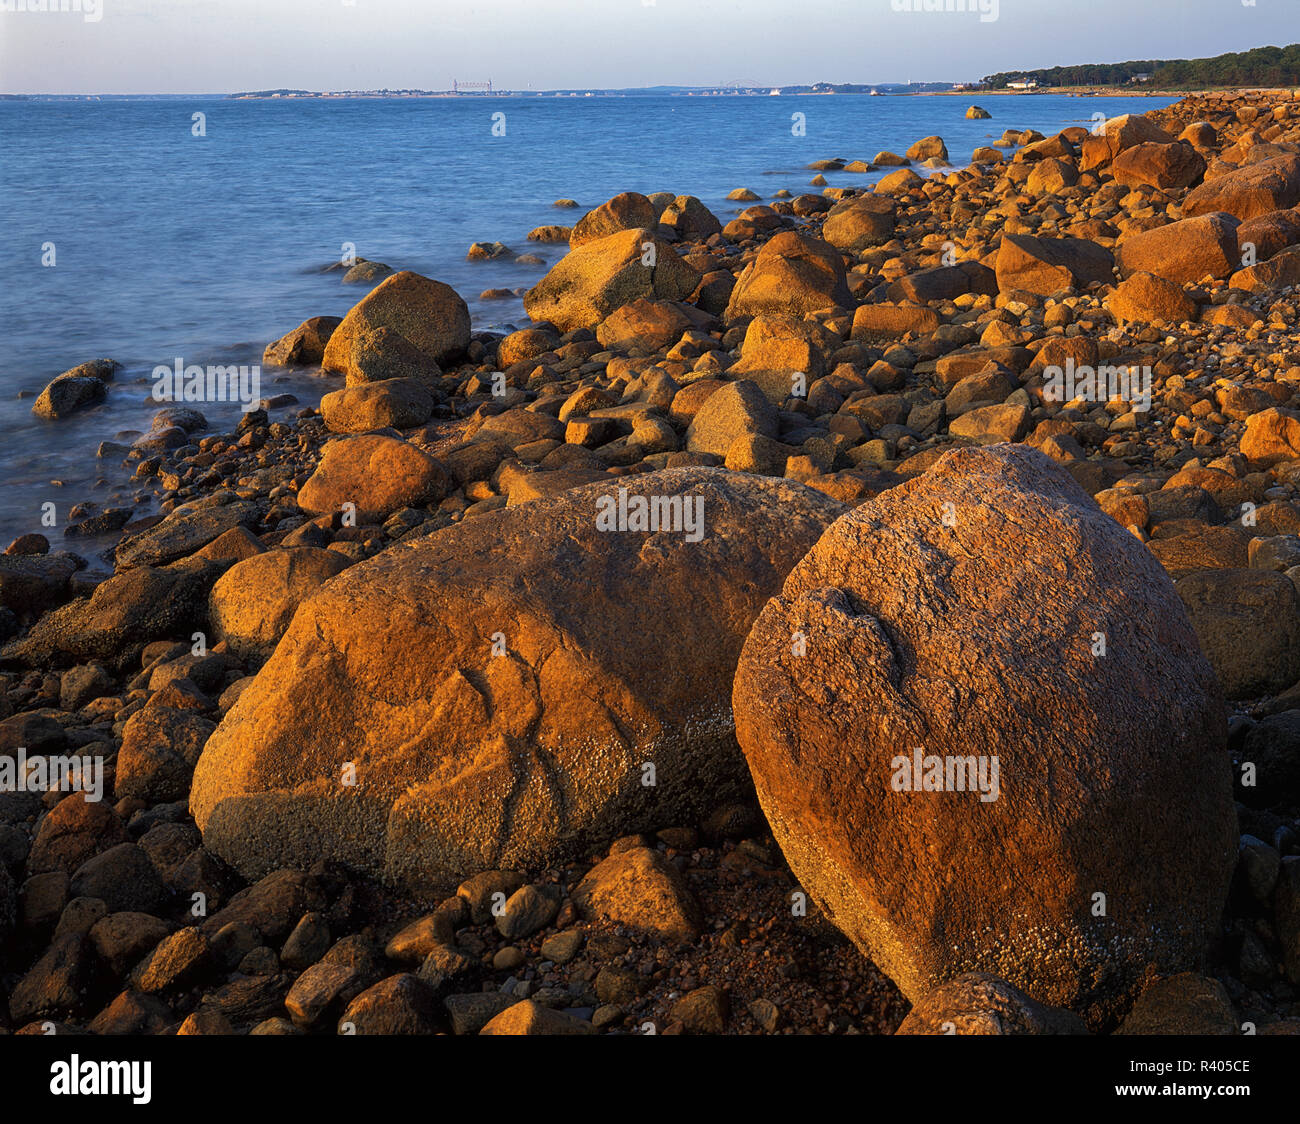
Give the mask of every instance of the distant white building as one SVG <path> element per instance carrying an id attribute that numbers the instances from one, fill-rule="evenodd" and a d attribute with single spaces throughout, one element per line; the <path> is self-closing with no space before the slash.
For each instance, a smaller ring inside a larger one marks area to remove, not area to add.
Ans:
<path id="1" fill-rule="evenodd" d="M 783 91 L 779 88 L 773 88 L 770 92 L 769 96 L 781 96 Z"/>
<path id="2" fill-rule="evenodd" d="M 1139 73 L 1132 76 L 1130 80 L 1131 83 L 1146 83 L 1152 80 L 1152 73 Z"/>
<path id="3" fill-rule="evenodd" d="M 1007 83 L 1009 89 L 1023 90 L 1036 89 L 1038 85 L 1037 79 L 1028 78 L 1024 78 Z"/>

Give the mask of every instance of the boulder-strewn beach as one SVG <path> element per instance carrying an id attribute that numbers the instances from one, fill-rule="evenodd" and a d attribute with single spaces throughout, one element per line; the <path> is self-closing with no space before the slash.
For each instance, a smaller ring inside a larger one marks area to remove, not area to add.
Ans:
<path id="1" fill-rule="evenodd" d="M 142 441 L 100 454 L 126 460 L 159 514 L 87 504 L 56 532 L 23 534 L 0 557 L 0 764 L 80 761 L 104 798 L 34 783 L 0 791 L 0 1029 L 15 1033 L 857 1033 L 1300 1033 L 1300 93 L 1193 95 L 1168 108 L 1043 135 L 1015 130 L 967 155 L 929 136 L 904 153 L 829 153 L 809 167 L 810 192 L 767 199 L 738 184 L 736 215 L 715 215 L 694 195 L 625 193 L 527 235 L 568 250 L 524 298 L 531 325 L 506 336 L 474 330 L 464 296 L 434 278 L 361 261 L 367 292 L 344 318 L 315 316 L 267 345 L 263 367 L 321 371 L 327 393 L 286 422 L 251 408 L 234 433 L 210 433 L 201 400 L 165 406 Z M 53 420 L 102 399 L 115 362 L 72 355 L 34 407 Z M 116 535 L 111 576 L 90 576 L 76 537 Z M 892 169 L 870 188 L 835 186 L 836 172 Z"/>

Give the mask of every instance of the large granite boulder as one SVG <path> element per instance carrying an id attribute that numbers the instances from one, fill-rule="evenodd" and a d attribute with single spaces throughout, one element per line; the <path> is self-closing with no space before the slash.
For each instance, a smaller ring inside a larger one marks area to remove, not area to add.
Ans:
<path id="1" fill-rule="evenodd" d="M 754 625 L 738 667 L 733 700 L 737 731 L 770 824 L 792 869 L 834 922 L 916 1002 L 937 985 L 971 971 L 995 974 L 1044 1004 L 1074 1009 L 1095 1028 L 1115 1023 L 1149 969 L 1177 970 L 1197 964 L 1218 927 L 1237 848 L 1223 699 L 1174 587 L 1148 550 L 1095 505 L 1064 470 L 1033 449 L 1002 446 L 948 452 L 930 471 L 841 517 L 797 567 Z"/>
<path id="2" fill-rule="evenodd" d="M 687 821 L 748 790 L 747 774 L 733 732 L 729 693 L 736 660 L 756 613 L 844 506 L 799 484 L 695 468 L 669 470 L 585 486 L 488 514 L 393 547 L 337 576 L 301 605 L 275 653 L 208 742 L 196 772 L 190 803 L 208 848 L 249 877 L 330 857 L 409 888 L 446 888 L 479 871 L 549 863 L 628 833 Z M 653 500 L 660 530 L 641 530 L 635 512 Z"/>

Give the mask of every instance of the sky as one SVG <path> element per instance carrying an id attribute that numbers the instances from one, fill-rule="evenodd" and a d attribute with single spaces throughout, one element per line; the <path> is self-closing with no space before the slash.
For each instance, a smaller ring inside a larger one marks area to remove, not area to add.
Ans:
<path id="1" fill-rule="evenodd" d="M 741 82 L 775 86 L 817 82 L 971 81 L 996 72 L 1078 63 L 1206 56 L 1300 40 L 1299 0 L 948 0 L 958 11 L 919 11 L 934 0 L 201 0 L 0 0 L 0 93 L 217 93 L 276 88 L 322 89 L 448 89 L 452 81 L 491 81 L 497 89 L 608 88 Z M 62 4 L 77 11 L 22 10 Z"/>

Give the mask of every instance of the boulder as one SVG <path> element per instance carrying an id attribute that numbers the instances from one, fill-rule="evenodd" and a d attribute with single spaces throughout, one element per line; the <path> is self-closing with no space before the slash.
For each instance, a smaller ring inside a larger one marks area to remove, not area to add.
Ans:
<path id="1" fill-rule="evenodd" d="M 1073 161 L 1049 157 L 1035 162 L 1025 182 L 1025 189 L 1031 194 L 1055 194 L 1076 185 L 1079 179 L 1079 172 Z"/>
<path id="2" fill-rule="evenodd" d="M 1211 149 L 1216 147 L 1218 143 L 1218 133 L 1214 126 L 1207 122 L 1200 121 L 1191 123 L 1184 128 L 1177 138 L 1190 144 L 1199 149 Z"/>
<path id="3" fill-rule="evenodd" d="M 913 1008 L 897 1031 L 896 1035 L 1084 1035 L 1088 1033 L 1086 1025 L 1077 1015 L 1063 1009 L 1044 1006 L 1005 981 L 985 973 L 968 973 L 940 985 L 925 995 Z"/>
<path id="4" fill-rule="evenodd" d="M 967 294 L 997 296 L 998 288 L 995 272 L 981 263 L 972 261 L 950 266 L 941 266 L 909 274 L 892 283 L 887 290 L 888 301 L 899 303 L 910 302 L 925 304 L 934 301 L 950 301 Z"/>
<path id="5" fill-rule="evenodd" d="M 824 241 L 785 231 L 773 236 L 738 277 L 726 311 L 726 319 L 764 314 L 786 314 L 802 317 L 808 313 L 833 307 L 851 307 L 853 303 L 848 287 L 843 259 L 833 246 Z"/>
<path id="6" fill-rule="evenodd" d="M 7 609 L 21 619 L 38 616 L 48 609 L 61 605 L 71 597 L 69 581 L 83 564 L 76 556 L 63 552 L 51 555 L 0 555 L 0 608 Z"/>
<path id="7" fill-rule="evenodd" d="M 167 896 L 160 876 L 144 849 L 134 843 L 124 842 L 101 852 L 85 862 L 74 873 L 68 887 L 72 897 L 100 898 L 106 905 L 109 913 L 124 912 L 154 912 Z"/>
<path id="8" fill-rule="evenodd" d="M 1087 136 L 1084 141 L 1082 169 L 1086 171 L 1105 165 L 1126 149 L 1145 143 L 1166 144 L 1176 139 L 1145 115 L 1126 114 L 1107 120 L 1100 134 Z"/>
<path id="9" fill-rule="evenodd" d="M 918 141 L 908 148 L 906 155 L 908 160 L 919 163 L 929 159 L 937 159 L 946 163 L 948 159 L 948 151 L 942 138 L 938 136 L 929 136 Z"/>
<path id="10" fill-rule="evenodd" d="M 1229 280 L 1229 287 L 1257 293 L 1300 285 L 1300 247 L 1294 246 L 1281 251 L 1270 258 L 1232 274 Z"/>
<path id="11" fill-rule="evenodd" d="M 1282 462 L 1300 461 L 1300 412 L 1288 409 L 1272 407 L 1250 415 L 1246 420 L 1246 429 L 1240 440 L 1239 453 L 1247 459 L 1254 470 L 1263 470 Z"/>
<path id="12" fill-rule="evenodd" d="M 234 527 L 255 525 L 261 516 L 257 506 L 253 501 L 237 500 L 230 503 L 200 507 L 186 506 L 176 508 L 162 521 L 137 534 L 123 540 L 116 548 L 115 558 L 119 568 L 138 566 L 160 566 L 191 555 Z"/>
<path id="13" fill-rule="evenodd" d="M 893 198 L 887 195 L 865 195 L 843 200 L 831 209 L 822 228 L 822 238 L 835 249 L 854 254 L 889 241 L 894 236 L 897 206 Z"/>
<path id="14" fill-rule="evenodd" d="M 639 229 L 653 231 L 659 220 L 655 207 L 646 196 L 636 192 L 626 192 L 617 195 L 585 215 L 575 225 L 569 237 L 569 244 L 571 249 L 626 231 Z"/>
<path id="15" fill-rule="evenodd" d="M 363 435 L 332 441 L 325 446 L 318 467 L 299 492 L 297 498 L 299 508 L 308 515 L 336 514 L 344 511 L 344 504 L 354 504 L 357 524 L 377 523 L 404 507 L 439 502 L 450 490 L 447 473 L 437 460 L 407 442 L 381 435 Z"/>
<path id="16" fill-rule="evenodd" d="M 241 658 L 269 656 L 288 626 L 301 601 L 349 565 L 349 560 L 338 551 L 309 547 L 299 547 L 262 552 L 234 565 L 212 588 L 209 614 L 214 634 Z"/>
<path id="17" fill-rule="evenodd" d="M 459 359 L 470 343 L 470 320 L 467 305 L 451 287 L 410 271 L 401 271 L 388 277 L 350 310 L 330 336 L 322 357 L 322 369 L 347 374 L 353 367 L 353 348 L 356 337 L 367 330 L 386 328 L 403 337 L 426 359 L 440 366 Z"/>
<path id="18" fill-rule="evenodd" d="M 514 408 L 486 418 L 470 439 L 475 443 L 488 443 L 516 448 L 541 440 L 563 440 L 565 429 L 558 419 L 537 411 L 520 408 Z"/>
<path id="19" fill-rule="evenodd" d="M 700 930 L 700 912 L 680 872 L 659 851 L 645 847 L 633 847 L 612 854 L 590 870 L 573 890 L 573 900 L 582 916 L 590 923 L 603 923 L 621 926 L 642 935 L 665 941 L 690 941 L 698 937 Z"/>
<path id="20" fill-rule="evenodd" d="M 1149 185 L 1167 191 L 1189 187 L 1200 180 L 1206 169 L 1206 161 L 1192 146 L 1184 142 L 1164 143 L 1145 142 L 1135 145 L 1120 152 L 1112 161 L 1111 170 L 1116 182 L 1129 186 Z"/>
<path id="21" fill-rule="evenodd" d="M 996 279 L 1000 291 L 1019 290 L 1047 296 L 1069 288 L 1083 289 L 1093 282 L 1107 283 L 1113 280 L 1113 259 L 1109 250 L 1092 241 L 1074 238 L 1039 238 L 1026 235 L 1004 234 L 996 260 Z"/>
<path id="22" fill-rule="evenodd" d="M 90 801 L 75 795 L 62 800 L 40 820 L 27 860 L 26 871 L 28 877 L 60 870 L 70 876 L 88 860 L 108 849 L 129 840 L 127 829 L 106 800 Z"/>
<path id="23" fill-rule="evenodd" d="M 1141 271 L 1130 274 L 1104 302 L 1117 320 L 1129 322 L 1168 324 L 1177 324 L 1196 320 L 1197 304 L 1185 294 L 1181 286 L 1150 272 Z"/>
<path id="24" fill-rule="evenodd" d="M 1201 644 L 1229 699 L 1248 699 L 1281 692 L 1300 681 L 1300 598 L 1294 584 L 1283 574 L 1273 570 L 1225 568 L 1195 572 L 1178 580 L 1176 585 Z"/>
<path id="25" fill-rule="evenodd" d="M 901 194 L 906 194 L 924 185 L 926 179 L 908 168 L 904 167 L 886 175 L 874 186 L 873 191 L 878 194 L 896 195 Z M 882 163 L 878 155 L 874 162 L 878 164 Z"/>
<path id="26" fill-rule="evenodd" d="M 515 1003 L 490 1019 L 478 1033 L 489 1036 L 497 1035 L 550 1036 L 590 1035 L 597 1032 L 591 1023 L 566 1012 L 542 1005 L 532 1000 L 524 1000 Z"/>
<path id="27" fill-rule="evenodd" d="M 1148 1037 L 1163 1035 L 1192 1036 L 1211 1035 L 1232 1036 L 1240 1033 L 1239 1021 L 1226 989 L 1218 980 L 1189 972 L 1153 981 L 1141 994 L 1122 1024 L 1116 1030 L 1116 1034 Z"/>
<path id="28" fill-rule="evenodd" d="M 1300 210 L 1280 210 L 1266 213 L 1241 224 L 1237 232 L 1239 246 L 1244 254 L 1248 246 L 1253 247 L 1256 262 L 1266 261 L 1281 251 L 1300 242 Z"/>
<path id="29" fill-rule="evenodd" d="M 615 310 L 597 328 L 597 340 L 605 350 L 629 351 L 635 348 L 648 354 L 667 349 L 680 340 L 684 332 L 694 327 L 694 323 L 678 304 L 640 298 Z"/>
<path id="30" fill-rule="evenodd" d="M 438 364 L 401 333 L 387 326 L 363 328 L 353 333 L 349 339 L 346 354 L 338 357 L 346 375 L 345 386 L 352 387 L 398 379 L 414 380 L 435 391 L 443 372 Z"/>
<path id="31" fill-rule="evenodd" d="M 206 621 L 208 593 L 224 566 L 214 562 L 192 561 L 173 565 L 165 569 L 143 566 L 122 570 L 98 585 L 88 600 L 81 599 L 44 615 L 25 637 L 0 650 L 1 656 L 29 665 L 47 664 L 54 656 L 109 659 L 130 646 L 169 637 L 187 637 Z"/>
<path id="32" fill-rule="evenodd" d="M 573 227 L 555 224 L 547 224 L 533 229 L 527 236 L 528 241 L 547 243 L 568 243 L 572 233 Z"/>
<path id="33" fill-rule="evenodd" d="M 1254 766 L 1253 784 L 1239 783 L 1246 779 L 1244 769 L 1237 787 L 1238 799 L 1249 807 L 1266 809 L 1280 806 L 1294 806 L 1300 799 L 1300 710 L 1286 710 L 1249 725 L 1240 752 L 1240 761 Z M 1300 976 L 1300 908 L 1300 871 L 1295 869 L 1292 875 L 1291 940 L 1283 939 L 1290 976 L 1294 982 Z M 1286 877 L 1286 864 L 1295 863 L 1299 857 L 1289 857 L 1284 860 L 1282 874 Z M 1277 920 L 1282 921 L 1282 904 L 1279 885 Z M 1294 693 L 1288 690 L 1287 697 L 1294 699 Z"/>
<path id="34" fill-rule="evenodd" d="M 947 452 L 930 470 L 838 519 L 755 622 L 738 666 L 733 701 L 738 735 L 774 836 L 803 887 L 827 915 L 916 1002 L 937 985 L 968 972 L 991 972 L 1042 1002 L 1082 1013 L 1093 1028 L 1114 1024 L 1150 967 L 1179 969 L 1198 963 L 1217 930 L 1235 858 L 1237 838 L 1222 696 L 1171 583 L 1146 549 L 1093 503 L 1066 472 L 1035 450 L 1013 446 Z"/>
<path id="35" fill-rule="evenodd" d="M 323 396 L 320 405 L 321 414 L 330 430 L 337 433 L 363 433 L 371 430 L 387 428 L 406 429 L 425 424 L 432 415 L 435 400 L 422 383 L 410 378 L 395 378 L 382 381 L 346 387 Z"/>
<path id="36" fill-rule="evenodd" d="M 322 363 L 326 346 L 330 337 L 342 321 L 339 317 L 319 316 L 307 319 L 295 329 L 266 347 L 263 356 L 263 364 L 268 366 L 291 367 L 316 366 Z"/>
<path id="37" fill-rule="evenodd" d="M 860 305 L 854 313 L 852 332 L 853 339 L 871 342 L 899 339 L 909 335 L 929 336 L 939 328 L 939 315 L 932 309 L 919 305 L 881 303 Z"/>
<path id="38" fill-rule="evenodd" d="M 778 403 L 791 396 L 794 377 L 803 375 L 804 397 L 809 384 L 827 372 L 825 358 L 840 342 L 818 323 L 789 316 L 758 315 L 749 323 L 741 350 L 741 358 L 727 371 L 730 375 L 756 382 L 773 402 Z"/>
<path id="39" fill-rule="evenodd" d="M 663 212 L 659 219 L 659 224 L 675 232 L 680 240 L 703 241 L 722 231 L 722 224 L 696 196 L 683 195 L 677 197 Z"/>
<path id="40" fill-rule="evenodd" d="M 1179 285 L 1198 282 L 1207 275 L 1223 279 L 1239 268 L 1236 219 L 1225 213 L 1216 212 L 1182 220 L 1126 237 L 1119 245 L 1116 260 L 1121 276 L 1127 278 L 1136 272 L 1149 272 Z"/>
<path id="41" fill-rule="evenodd" d="M 118 799 L 132 797 L 144 800 L 151 804 L 184 800 L 188 794 L 193 770 L 206 741 L 216 727 L 215 723 L 190 711 L 151 706 L 135 712 L 126 722 L 116 766 L 115 793 Z"/>
<path id="42" fill-rule="evenodd" d="M 1282 155 L 1259 163 L 1249 165 L 1210 179 L 1188 194 L 1183 204 L 1183 214 L 1188 218 L 1224 212 L 1243 222 L 1274 211 L 1295 207 L 1300 201 L 1300 155 Z"/>
<path id="43" fill-rule="evenodd" d="M 523 305 L 534 321 L 548 320 L 565 333 L 578 328 L 594 329 L 615 310 L 640 298 L 671 301 L 686 300 L 699 284 L 700 274 L 683 260 L 669 244 L 645 229 L 631 229 L 586 242 L 571 250 L 525 296 Z"/>
<path id="44" fill-rule="evenodd" d="M 747 208 L 725 226 L 722 233 L 724 237 L 734 242 L 738 242 L 756 238 L 761 234 L 790 227 L 791 221 L 765 204 Z"/>
<path id="45" fill-rule="evenodd" d="M 210 740 L 195 775 L 190 804 L 207 848 L 248 876 L 330 858 L 424 893 L 479 871 L 546 865 L 601 841 L 671 823 L 690 822 L 749 785 L 733 732 L 729 689 L 739 648 L 760 606 L 843 506 L 798 484 L 707 469 L 674 469 L 590 485 L 483 515 L 395 546 L 332 580 L 301 606 L 274 654 Z M 656 496 L 656 514 L 678 512 L 676 530 L 641 531 L 634 517 L 618 522 L 618 504 L 633 512 Z"/>
<path id="46" fill-rule="evenodd" d="M 40 417 L 52 420 L 60 419 L 103 400 L 107 392 L 107 385 L 121 365 L 111 359 L 97 359 L 77 366 L 59 375 L 46 386 L 32 407 L 32 412 Z"/>
<path id="47" fill-rule="evenodd" d="M 1031 412 L 1026 405 L 999 403 L 973 408 L 953 419 L 948 427 L 951 436 L 970 440 L 978 444 L 985 445 L 1021 441 L 1026 434 L 1031 420 Z"/>
<path id="48" fill-rule="evenodd" d="M 693 453 L 708 453 L 725 458 L 734 441 L 742 435 L 751 434 L 774 439 L 779 431 L 779 417 L 775 407 L 757 384 L 747 379 L 728 383 L 710 395 L 694 416 L 686 432 L 686 449 Z"/>
<path id="49" fill-rule="evenodd" d="M 540 329 L 524 329 L 512 333 L 501 339 L 498 345 L 497 364 L 502 370 L 517 363 L 534 360 L 542 355 L 555 350 L 560 346 L 559 338 L 554 333 Z"/>

